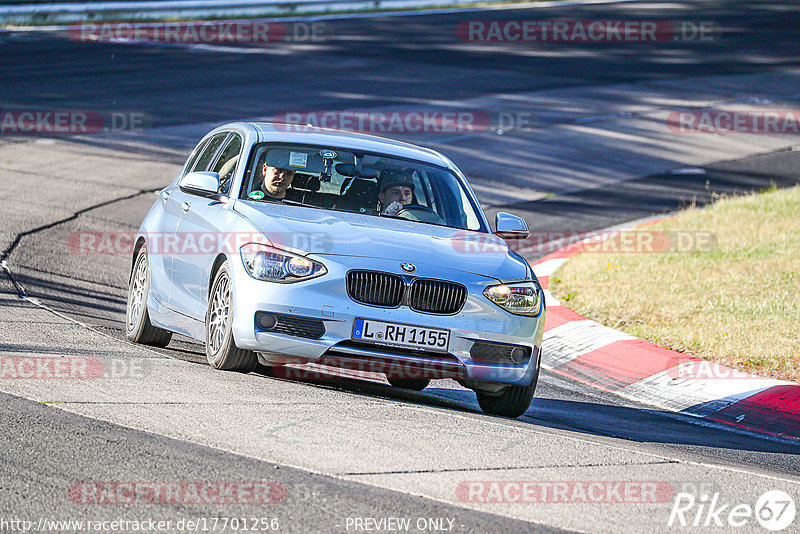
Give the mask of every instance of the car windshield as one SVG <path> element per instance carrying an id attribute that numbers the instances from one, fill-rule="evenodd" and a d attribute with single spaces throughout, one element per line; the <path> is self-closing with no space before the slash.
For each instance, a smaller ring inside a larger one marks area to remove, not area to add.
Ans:
<path id="1" fill-rule="evenodd" d="M 380 154 L 357 152 L 345 149 L 305 145 L 266 144 L 255 147 L 239 198 L 259 202 L 272 202 L 279 201 L 311 207 L 358 213 L 366 215 L 394 217 L 424 223 L 469 230 L 486 231 L 473 199 L 457 176 L 449 170 L 420 162 Z"/>

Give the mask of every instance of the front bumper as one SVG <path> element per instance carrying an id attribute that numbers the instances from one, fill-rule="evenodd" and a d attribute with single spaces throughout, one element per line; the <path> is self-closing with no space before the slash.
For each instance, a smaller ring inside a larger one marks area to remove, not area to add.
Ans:
<path id="1" fill-rule="evenodd" d="M 526 385 L 532 381 L 540 364 L 540 351 L 544 327 L 545 306 L 536 318 L 513 315 L 495 305 L 483 296 L 483 288 L 499 282 L 489 277 L 418 264 L 415 276 L 457 281 L 468 288 L 467 300 L 460 312 L 453 315 L 437 315 L 418 312 L 404 306 L 389 309 L 365 305 L 351 300 L 347 294 L 345 280 L 347 271 L 353 268 L 366 269 L 402 274 L 400 261 L 328 255 L 312 257 L 324 263 L 329 272 L 325 275 L 305 282 L 282 284 L 256 280 L 248 275 L 239 257 L 230 259 L 234 293 L 233 312 L 233 335 L 238 347 L 267 354 L 272 362 L 311 362 L 383 372 L 387 369 L 428 370 L 425 376 L 457 379 L 475 382 Z M 429 327 L 450 329 L 451 333 L 448 352 L 439 354 L 356 343 L 351 341 L 354 318 L 361 318 Z M 318 340 L 265 331 L 256 325 L 255 315 L 260 311 L 322 320 L 325 332 Z M 522 346 L 530 348 L 530 357 L 520 364 L 477 361 L 469 354 L 476 341 L 482 341 Z"/>

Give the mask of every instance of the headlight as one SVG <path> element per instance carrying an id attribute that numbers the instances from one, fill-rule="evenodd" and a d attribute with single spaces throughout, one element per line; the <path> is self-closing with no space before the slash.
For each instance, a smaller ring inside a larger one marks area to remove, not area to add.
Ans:
<path id="1" fill-rule="evenodd" d="M 248 273 L 255 279 L 283 283 L 291 283 L 305 280 L 326 274 L 327 270 L 322 263 L 273 247 L 261 244 L 250 243 L 240 247 L 242 261 Z"/>
<path id="2" fill-rule="evenodd" d="M 495 304 L 515 315 L 536 316 L 541 312 L 542 297 L 542 293 L 541 289 L 537 283 L 533 281 L 516 283 L 489 286 L 484 291 L 484 295 Z"/>

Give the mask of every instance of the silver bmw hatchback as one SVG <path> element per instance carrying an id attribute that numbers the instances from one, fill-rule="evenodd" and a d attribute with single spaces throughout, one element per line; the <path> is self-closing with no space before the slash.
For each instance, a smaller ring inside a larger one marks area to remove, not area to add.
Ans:
<path id="1" fill-rule="evenodd" d="M 163 189 L 139 228 L 132 259 L 126 322 L 127 337 L 133 342 L 165 346 L 176 332 L 205 343 L 208 362 L 216 369 L 249 372 L 260 366 L 273 373 L 311 363 L 385 375 L 393 386 L 421 391 L 434 379 L 450 378 L 475 391 L 481 408 L 488 413 L 516 418 L 530 407 L 539 374 L 545 310 L 543 291 L 527 261 L 509 247 L 505 241 L 529 236 L 524 219 L 498 212 L 494 233 L 464 175 L 448 158 L 433 150 L 378 137 L 332 130 L 265 123 L 232 123 L 214 129 L 201 140 L 172 184 Z"/>

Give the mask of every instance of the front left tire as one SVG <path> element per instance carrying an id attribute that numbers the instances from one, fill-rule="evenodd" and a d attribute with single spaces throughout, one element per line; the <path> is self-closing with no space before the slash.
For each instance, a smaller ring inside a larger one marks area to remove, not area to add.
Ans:
<path id="1" fill-rule="evenodd" d="M 490 394 L 476 391 L 478 403 L 483 411 L 488 414 L 512 418 L 516 418 L 526 413 L 532 402 L 537 384 L 540 369 L 538 367 L 532 381 L 529 385 L 525 386 L 512 385 L 507 387 L 499 394 Z"/>
<path id="2" fill-rule="evenodd" d="M 153 326 L 150 321 L 147 306 L 147 299 L 149 292 L 149 265 L 146 247 L 142 246 L 138 252 L 136 258 L 129 282 L 128 300 L 126 310 L 126 338 L 135 343 L 164 347 L 168 345 L 172 336 L 172 332 Z"/>
<path id="3" fill-rule="evenodd" d="M 216 369 L 248 373 L 254 370 L 259 363 L 255 352 L 238 348 L 235 344 L 232 333 L 233 313 L 233 291 L 230 271 L 227 261 L 220 266 L 215 275 L 211 290 L 205 319 L 206 343 L 206 354 L 209 364 Z"/>

